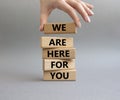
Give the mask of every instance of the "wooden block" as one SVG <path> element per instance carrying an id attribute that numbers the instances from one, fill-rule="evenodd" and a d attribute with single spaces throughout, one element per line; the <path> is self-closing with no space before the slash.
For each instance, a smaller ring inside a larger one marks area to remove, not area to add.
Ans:
<path id="1" fill-rule="evenodd" d="M 57 70 L 68 70 L 76 68 L 75 67 L 75 59 L 64 60 L 54 59 L 43 59 L 43 67 L 44 71 Z"/>
<path id="2" fill-rule="evenodd" d="M 52 80 L 50 81 L 55 80 L 76 80 L 76 70 L 74 69 L 72 70 L 67 70 L 53 71 L 45 71 L 44 74 L 43 80 Z"/>
<path id="3" fill-rule="evenodd" d="M 44 48 L 50 48 L 63 47 L 73 47 L 73 38 L 57 37 L 41 37 L 41 47 Z"/>
<path id="4" fill-rule="evenodd" d="M 43 59 L 75 59 L 75 48 L 57 48 L 53 49 L 49 48 L 51 49 L 43 49 L 43 51 L 42 55 Z"/>
<path id="5" fill-rule="evenodd" d="M 72 23 L 49 23 L 44 25 L 44 33 L 47 34 L 62 34 L 67 33 L 65 34 L 70 33 L 76 33 L 76 28 L 75 23 L 71 22 Z"/>

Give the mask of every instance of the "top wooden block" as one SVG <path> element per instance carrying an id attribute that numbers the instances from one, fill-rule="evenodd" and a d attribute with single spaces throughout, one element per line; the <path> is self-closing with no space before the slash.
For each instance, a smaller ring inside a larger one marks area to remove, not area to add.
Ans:
<path id="1" fill-rule="evenodd" d="M 71 22 L 72 23 L 48 23 L 44 25 L 44 33 L 47 34 L 65 34 L 72 33 L 76 33 L 76 28 L 75 23 Z"/>

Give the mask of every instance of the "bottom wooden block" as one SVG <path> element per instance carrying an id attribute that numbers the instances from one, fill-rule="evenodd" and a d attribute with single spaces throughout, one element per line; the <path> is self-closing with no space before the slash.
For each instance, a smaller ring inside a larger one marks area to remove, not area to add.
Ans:
<path id="1" fill-rule="evenodd" d="M 72 69 L 74 70 L 67 70 L 53 71 L 44 71 L 44 75 L 43 80 L 76 80 L 76 69 Z"/>

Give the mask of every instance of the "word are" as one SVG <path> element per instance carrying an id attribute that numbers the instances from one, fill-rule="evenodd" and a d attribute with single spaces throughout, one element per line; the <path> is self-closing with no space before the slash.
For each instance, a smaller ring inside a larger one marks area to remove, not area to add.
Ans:
<path id="1" fill-rule="evenodd" d="M 66 46 L 66 39 L 57 39 L 53 40 L 55 39 L 51 39 L 49 43 L 49 46 L 53 45 L 54 46 Z"/>

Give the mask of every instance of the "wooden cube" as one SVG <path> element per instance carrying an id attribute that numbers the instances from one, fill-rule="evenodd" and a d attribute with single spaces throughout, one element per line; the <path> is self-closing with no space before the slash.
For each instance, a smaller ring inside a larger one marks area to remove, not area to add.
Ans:
<path id="1" fill-rule="evenodd" d="M 47 34 L 62 34 L 67 33 L 65 34 L 70 33 L 76 33 L 76 28 L 75 23 L 71 22 L 72 23 L 48 23 L 44 25 L 44 33 Z"/>
<path id="2" fill-rule="evenodd" d="M 58 59 L 43 59 L 43 70 L 45 71 L 58 70 L 68 70 L 76 68 L 75 67 L 75 59 L 62 60 Z"/>
<path id="3" fill-rule="evenodd" d="M 53 49 L 49 48 L 50 49 L 43 49 L 43 51 L 42 55 L 43 59 L 75 59 L 75 48 L 57 48 Z"/>
<path id="4" fill-rule="evenodd" d="M 44 48 L 50 48 L 63 47 L 73 47 L 73 38 L 57 37 L 41 37 L 41 47 Z"/>
<path id="5" fill-rule="evenodd" d="M 72 70 L 67 70 L 53 71 L 44 71 L 44 75 L 43 80 L 76 80 L 76 70 L 74 69 Z"/>

